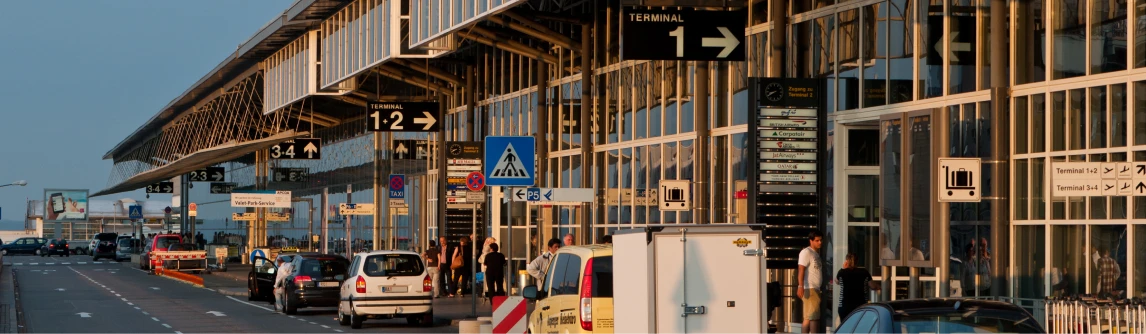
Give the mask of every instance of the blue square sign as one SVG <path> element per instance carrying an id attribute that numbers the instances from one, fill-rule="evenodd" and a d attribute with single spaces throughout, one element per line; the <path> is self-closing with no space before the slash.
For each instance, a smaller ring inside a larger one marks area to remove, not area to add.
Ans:
<path id="1" fill-rule="evenodd" d="M 391 174 L 389 180 L 389 199 L 404 199 L 405 195 L 404 192 L 404 175 L 396 174 Z"/>
<path id="2" fill-rule="evenodd" d="M 138 219 L 142 219 L 143 217 L 143 210 L 142 206 L 138 205 L 131 205 L 133 206 L 129 206 L 129 219 L 135 220 Z"/>
<path id="3" fill-rule="evenodd" d="M 487 136 L 485 140 L 485 158 L 483 162 L 487 186 L 531 186 L 535 184 L 535 138 L 530 136 Z"/>

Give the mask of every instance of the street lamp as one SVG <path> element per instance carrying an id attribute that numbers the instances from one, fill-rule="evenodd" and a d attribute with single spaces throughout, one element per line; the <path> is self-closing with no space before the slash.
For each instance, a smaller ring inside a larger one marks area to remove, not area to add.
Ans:
<path id="1" fill-rule="evenodd" d="M 9 184 L 1 185 L 0 186 L 0 187 L 13 186 L 11 185 L 20 186 L 25 186 L 27 185 L 27 181 L 23 180 L 19 180 Z"/>

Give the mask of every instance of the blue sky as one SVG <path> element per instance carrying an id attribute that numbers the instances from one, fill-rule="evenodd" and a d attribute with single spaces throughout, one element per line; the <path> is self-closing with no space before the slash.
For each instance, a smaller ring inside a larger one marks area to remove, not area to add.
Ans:
<path id="1" fill-rule="evenodd" d="M 0 62 L 5 67 L 0 77 L 0 185 L 27 179 L 28 187 L 0 187 L 1 219 L 23 221 L 26 198 L 42 198 L 44 188 L 89 189 L 93 193 L 106 187 L 112 162 L 101 159 L 104 154 L 218 64 L 266 23 L 287 9 L 295 0 L 89 0 L 77 1 L 38 0 L 34 1 L 4 1 L 0 17 Z M 103 198 L 110 200 L 126 197 L 144 199 L 142 190 Z"/>

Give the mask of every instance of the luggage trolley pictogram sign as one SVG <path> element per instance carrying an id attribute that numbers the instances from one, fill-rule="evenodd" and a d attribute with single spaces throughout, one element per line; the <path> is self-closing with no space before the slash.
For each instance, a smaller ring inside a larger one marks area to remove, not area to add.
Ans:
<path id="1" fill-rule="evenodd" d="M 981 198 L 981 158 L 938 158 L 938 202 L 979 202 Z"/>

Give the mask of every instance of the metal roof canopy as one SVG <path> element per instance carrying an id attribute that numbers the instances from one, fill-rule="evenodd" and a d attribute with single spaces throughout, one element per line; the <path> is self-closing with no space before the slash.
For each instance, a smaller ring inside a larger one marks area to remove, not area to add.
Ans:
<path id="1" fill-rule="evenodd" d="M 349 3 L 348 1 L 332 0 L 297 0 L 292 6 L 266 24 L 218 65 L 171 102 L 103 156 L 105 160 L 137 147 L 156 134 L 158 130 L 184 113 L 192 111 L 193 107 L 220 89 L 225 89 L 227 83 L 235 80 L 237 76 L 256 66 L 261 61 L 304 33 L 311 27 Z"/>
<path id="2" fill-rule="evenodd" d="M 285 131 L 269 137 L 240 143 L 233 142 L 198 151 L 183 157 L 165 166 L 138 174 L 112 187 L 99 191 L 89 197 L 94 197 L 135 190 L 156 182 L 166 180 L 174 176 L 179 175 L 212 165 L 218 162 L 233 160 L 258 150 L 268 149 L 269 147 L 284 141 L 309 135 L 308 132 Z"/>

